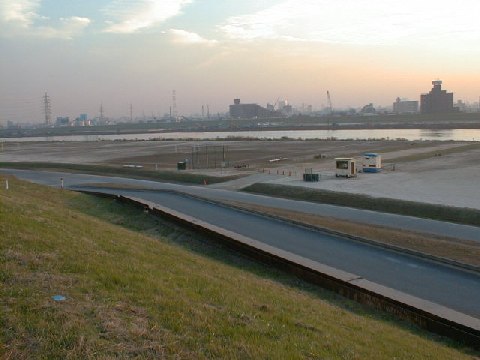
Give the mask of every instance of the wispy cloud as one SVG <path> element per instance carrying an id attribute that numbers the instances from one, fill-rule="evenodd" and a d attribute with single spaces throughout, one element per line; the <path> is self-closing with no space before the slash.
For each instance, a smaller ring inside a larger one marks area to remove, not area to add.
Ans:
<path id="1" fill-rule="evenodd" d="M 117 33 L 134 33 L 138 31 L 155 25 L 180 14 L 182 10 L 186 5 L 190 4 L 194 0 L 141 0 L 137 1 L 125 0 L 115 0 L 102 10 L 107 18 L 107 25 L 106 32 Z"/>
<path id="2" fill-rule="evenodd" d="M 7 23 L 14 24 L 17 26 L 25 28 L 30 26 L 36 18 L 40 17 L 37 12 L 41 2 L 40 0 L 18 0 L 14 1 L 10 0 L 0 0 L 0 18 L 2 22 Z"/>
<path id="3" fill-rule="evenodd" d="M 38 12 L 42 0 L 18 0 L 14 1 L 8 0 L 0 0 L 0 23 L 3 36 L 26 36 L 46 38 L 70 39 L 82 32 L 92 22 L 87 18 L 74 16 L 53 21 L 47 17 L 41 16 Z"/>
<path id="4" fill-rule="evenodd" d="M 35 29 L 36 36 L 46 38 L 71 39 L 76 36 L 82 33 L 86 27 L 88 27 L 91 22 L 91 20 L 87 18 L 79 17 L 75 17 L 64 18 L 60 18 L 60 25 L 56 27 L 48 26 L 40 26 Z"/>
<path id="5" fill-rule="evenodd" d="M 207 39 L 200 36 L 199 34 L 180 29 L 171 29 L 167 32 L 172 36 L 173 43 L 184 44 L 199 44 L 203 45 L 212 46 L 218 43 L 218 41 L 213 39 Z"/>
<path id="6" fill-rule="evenodd" d="M 239 40 L 270 40 L 279 39 L 300 41 L 341 43 L 362 45 L 379 44 L 393 44 L 400 41 L 432 40 L 447 37 L 451 40 L 456 37 L 463 41 L 466 37 L 471 40 L 480 37 L 480 23 L 475 19 L 480 11 L 480 3 L 476 0 L 461 0 L 462 6 L 453 6 L 445 1 L 387 0 L 344 0 L 340 1 L 322 0 L 285 0 L 277 4 L 252 14 L 231 17 L 218 27 L 228 38 Z"/>

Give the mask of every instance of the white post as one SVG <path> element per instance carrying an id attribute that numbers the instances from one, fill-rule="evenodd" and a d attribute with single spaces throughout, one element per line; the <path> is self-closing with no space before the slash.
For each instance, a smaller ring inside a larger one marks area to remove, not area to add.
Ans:
<path id="1" fill-rule="evenodd" d="M 9 190 L 9 183 L 7 178 L 5 181 L 5 186 L 6 190 Z"/>
<path id="2" fill-rule="evenodd" d="M 64 187 L 64 181 L 63 177 L 59 180 L 61 180 L 61 189 L 65 188 Z"/>

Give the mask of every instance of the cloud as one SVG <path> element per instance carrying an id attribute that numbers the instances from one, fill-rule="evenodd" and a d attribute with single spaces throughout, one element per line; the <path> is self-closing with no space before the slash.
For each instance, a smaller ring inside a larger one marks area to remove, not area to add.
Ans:
<path id="1" fill-rule="evenodd" d="M 35 30 L 36 36 L 46 38 L 71 39 L 75 36 L 82 33 L 87 26 L 91 23 L 91 19 L 80 17 L 73 16 L 75 17 L 64 18 L 60 18 L 60 24 L 58 27 L 44 26 L 37 27 Z"/>
<path id="2" fill-rule="evenodd" d="M 462 41 L 480 39 L 480 26 L 476 18 L 480 10 L 480 2 L 476 0 L 462 0 L 462 6 L 454 6 L 443 0 L 431 1 L 403 0 L 344 0 L 340 1 L 322 0 L 285 0 L 277 4 L 255 13 L 228 18 L 219 28 L 229 39 L 249 41 L 262 40 L 280 40 L 339 43 L 363 45 L 391 44 L 413 41 L 434 41 L 442 38 L 455 39 Z"/>
<path id="3" fill-rule="evenodd" d="M 25 28 L 30 26 L 35 19 L 39 17 L 36 12 L 40 5 L 41 0 L 18 0 L 14 1 L 8 0 L 0 0 L 0 19 L 3 23 L 7 23 L 14 24 L 17 26 Z"/>
<path id="4" fill-rule="evenodd" d="M 137 1 L 125 0 L 115 0 L 102 11 L 108 17 L 106 32 L 115 33 L 123 33 L 125 34 L 138 32 L 138 31 L 155 25 L 180 14 L 182 10 L 186 5 L 190 4 L 194 0 L 141 0 Z"/>
<path id="5" fill-rule="evenodd" d="M 213 46 L 219 42 L 217 40 L 207 39 L 202 37 L 196 33 L 192 32 L 189 32 L 185 30 L 177 29 L 171 29 L 167 32 L 172 36 L 173 42 L 181 44 L 200 44 L 209 46 Z"/>
<path id="6" fill-rule="evenodd" d="M 8 0 L 0 0 L 0 28 L 3 36 L 25 36 L 45 38 L 71 39 L 75 36 L 80 34 L 92 22 L 87 18 L 74 16 L 66 18 L 61 18 L 54 21 L 37 13 L 41 4 L 41 0 L 18 0 L 14 1 Z M 55 26 L 50 24 L 55 22 Z"/>

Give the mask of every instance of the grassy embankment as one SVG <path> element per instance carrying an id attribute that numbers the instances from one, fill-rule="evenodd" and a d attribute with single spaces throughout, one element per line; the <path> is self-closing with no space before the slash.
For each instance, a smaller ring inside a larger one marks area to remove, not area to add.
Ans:
<path id="1" fill-rule="evenodd" d="M 330 204 L 370 210 L 439 220 L 463 224 L 480 226 L 480 210 L 439 205 L 385 198 L 380 198 L 357 194 L 347 193 L 318 189 L 310 189 L 301 187 L 280 185 L 276 184 L 256 183 L 241 190 L 254 193 L 291 199 Z"/>
<path id="2" fill-rule="evenodd" d="M 162 221 L 133 207 L 110 200 L 43 187 L 10 178 L 10 190 L 0 189 L 0 282 L 1 309 L 0 314 L 0 357 L 8 359 L 55 358 L 243 358 L 300 358 L 379 359 L 389 358 L 428 359 L 469 359 L 478 354 L 379 313 L 212 245 L 207 240 Z M 54 302 L 50 297 L 56 294 L 66 295 L 66 302 Z"/>
<path id="3" fill-rule="evenodd" d="M 92 174 L 98 175 L 113 176 L 144 179 L 144 180 L 163 181 L 183 183 L 194 184 L 203 184 L 205 180 L 209 184 L 223 182 L 236 179 L 242 176 L 228 176 L 220 177 L 198 174 L 192 174 L 187 172 L 177 171 L 155 171 L 140 169 L 108 166 L 104 165 L 77 164 L 37 162 L 0 162 L 0 168 L 26 169 L 29 170 L 45 170 Z"/>

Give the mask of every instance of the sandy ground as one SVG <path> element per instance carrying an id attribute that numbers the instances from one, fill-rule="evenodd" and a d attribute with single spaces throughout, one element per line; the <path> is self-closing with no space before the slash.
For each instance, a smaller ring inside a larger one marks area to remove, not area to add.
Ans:
<path id="1" fill-rule="evenodd" d="M 480 167 L 480 143 L 475 147 L 464 147 L 469 143 L 451 142 L 357 141 L 213 141 L 209 142 L 161 141 L 102 141 L 98 142 L 18 143 L 5 143 L 0 153 L 0 161 L 64 162 L 69 163 L 122 165 L 129 164 L 141 165 L 148 169 L 176 169 L 176 162 L 192 157 L 192 151 L 198 151 L 198 163 L 195 169 L 186 171 L 220 176 L 242 174 L 248 176 L 230 182 L 212 185 L 218 188 L 239 189 L 255 182 L 266 182 L 364 194 L 381 197 L 386 197 L 480 209 L 480 189 L 479 185 Z M 334 157 L 360 157 L 363 152 L 378 152 L 383 156 L 384 172 L 377 174 L 360 173 L 356 179 L 335 178 L 334 173 Z M 320 175 L 319 183 L 306 183 L 301 180 L 304 169 L 311 169 Z M 399 158 L 406 156 L 419 156 L 406 161 Z M 222 164 L 228 166 L 221 169 Z M 210 168 L 205 170 L 207 163 Z"/>
<path id="2" fill-rule="evenodd" d="M 480 209 L 480 149 L 439 156 L 435 156 L 422 160 L 402 162 L 395 164 L 395 171 L 392 171 L 392 164 L 387 160 L 406 155 L 404 151 L 385 153 L 385 169 L 380 173 L 359 173 L 357 177 L 349 179 L 334 177 L 335 173 L 332 164 L 328 165 L 330 169 L 319 167 L 320 181 L 315 183 L 307 183 L 302 181 L 299 176 L 293 177 L 283 176 L 273 180 L 266 180 L 265 182 L 330 190 L 370 195 L 376 197 L 385 197 L 422 202 Z"/>

